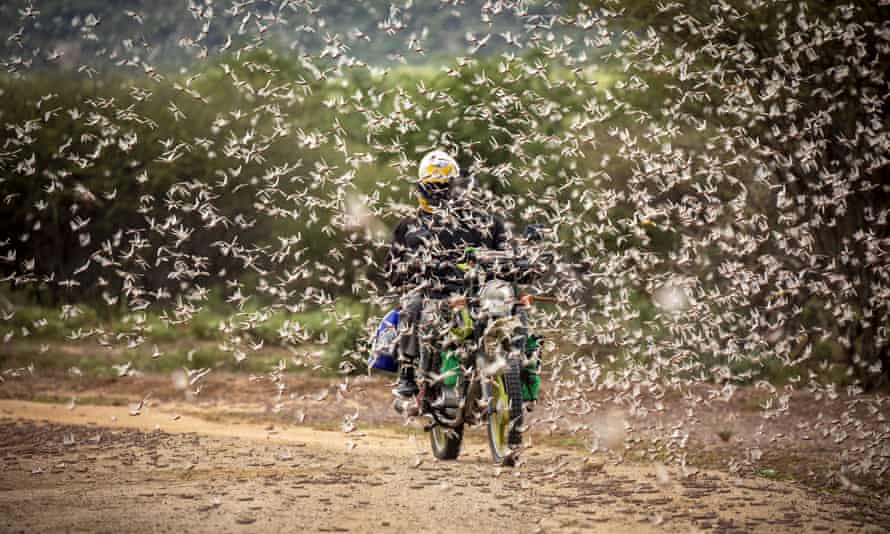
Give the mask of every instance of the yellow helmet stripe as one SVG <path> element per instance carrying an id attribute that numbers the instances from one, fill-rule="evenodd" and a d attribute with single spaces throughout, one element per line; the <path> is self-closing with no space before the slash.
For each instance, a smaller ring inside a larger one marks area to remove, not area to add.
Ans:
<path id="1" fill-rule="evenodd" d="M 417 194 L 416 197 L 421 208 L 425 211 L 431 214 L 434 210 L 420 194 Z"/>

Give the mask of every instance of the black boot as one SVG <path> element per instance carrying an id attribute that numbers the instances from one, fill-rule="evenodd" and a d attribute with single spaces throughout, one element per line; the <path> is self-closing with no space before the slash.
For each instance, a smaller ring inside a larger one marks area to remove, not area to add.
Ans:
<path id="1" fill-rule="evenodd" d="M 415 373 L 414 366 L 410 364 L 403 364 L 400 368 L 398 386 L 392 391 L 397 395 L 403 397 L 414 397 L 420 391 L 415 380 Z"/>

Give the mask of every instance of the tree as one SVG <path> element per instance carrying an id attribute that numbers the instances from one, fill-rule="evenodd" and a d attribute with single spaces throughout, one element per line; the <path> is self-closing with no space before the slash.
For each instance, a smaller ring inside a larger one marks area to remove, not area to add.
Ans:
<path id="1" fill-rule="evenodd" d="M 684 245 L 658 263 L 657 270 L 690 276 L 687 287 L 702 316 L 717 319 L 701 329 L 707 336 L 690 338 L 724 340 L 717 352 L 734 359 L 733 352 L 776 356 L 791 364 L 803 363 L 820 340 L 835 339 L 846 349 L 847 361 L 858 383 L 868 388 L 890 379 L 890 257 L 886 252 L 890 246 L 890 172 L 887 165 L 890 142 L 887 91 L 890 62 L 890 8 L 871 1 L 781 2 L 688 1 L 667 3 L 603 1 L 575 3 L 571 16 L 606 21 L 617 39 L 625 41 L 611 56 L 638 83 L 628 83 L 617 97 L 629 109 L 646 113 L 649 132 L 618 155 L 635 165 L 629 187 L 636 190 L 637 220 L 654 212 L 652 221 L 679 234 Z M 700 148 L 683 145 L 689 131 L 706 136 Z"/>

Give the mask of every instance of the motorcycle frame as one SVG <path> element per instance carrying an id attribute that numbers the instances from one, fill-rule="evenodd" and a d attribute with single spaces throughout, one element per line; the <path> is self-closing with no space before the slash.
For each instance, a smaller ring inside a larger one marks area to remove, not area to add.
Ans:
<path id="1" fill-rule="evenodd" d="M 453 419 L 445 419 L 440 411 L 430 405 L 427 397 L 430 387 L 425 379 L 422 384 L 419 399 L 422 408 L 421 412 L 429 415 L 433 420 L 431 427 L 436 425 L 454 429 L 459 428 L 468 420 L 478 420 L 471 411 L 477 406 L 484 406 L 487 412 L 479 415 L 488 415 L 493 408 L 491 404 L 492 394 L 491 380 L 502 374 L 502 368 L 492 375 L 484 375 L 484 368 L 496 362 L 496 350 L 506 350 L 505 358 L 520 358 L 523 366 L 528 364 L 524 349 L 528 331 L 524 318 L 525 311 L 517 299 L 509 315 L 492 319 L 481 317 L 474 318 L 473 333 L 467 338 L 460 342 L 464 344 L 475 343 L 476 349 L 471 355 L 469 349 L 461 363 L 461 368 L 468 368 L 473 364 L 473 372 L 468 376 L 462 371 L 459 375 L 460 400 L 464 404 L 458 406 L 457 416 Z M 421 369 L 424 375 L 429 374 L 434 355 L 430 355 L 428 345 L 421 341 L 419 345 Z M 484 286 L 485 280 L 471 274 L 470 294 L 477 294 L 479 289 Z M 519 295 L 517 282 L 510 282 L 514 295 Z M 448 347 L 449 342 L 435 349 L 441 351 Z M 467 298 L 467 306 L 476 299 Z"/>

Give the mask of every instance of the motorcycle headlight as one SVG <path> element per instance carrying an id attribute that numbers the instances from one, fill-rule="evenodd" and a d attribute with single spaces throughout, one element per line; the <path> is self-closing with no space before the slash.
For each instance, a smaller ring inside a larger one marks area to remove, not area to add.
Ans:
<path id="1" fill-rule="evenodd" d="M 514 296 L 512 288 L 509 283 L 499 280 L 495 280 L 487 283 L 483 288 L 480 294 L 480 306 L 482 311 L 486 313 L 491 317 L 502 317 L 510 314 L 514 301 Z"/>

